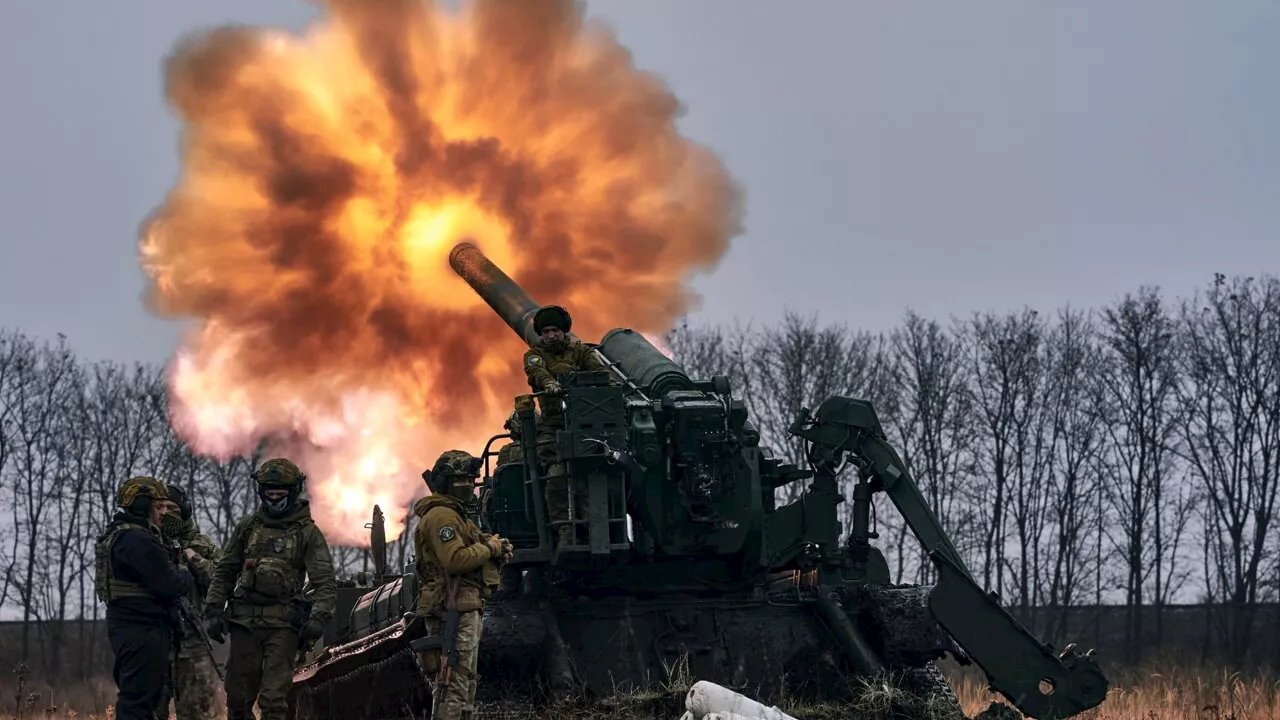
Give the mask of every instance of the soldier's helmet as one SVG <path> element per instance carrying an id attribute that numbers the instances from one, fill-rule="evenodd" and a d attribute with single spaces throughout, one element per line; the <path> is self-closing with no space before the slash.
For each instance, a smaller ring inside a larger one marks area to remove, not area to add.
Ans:
<path id="1" fill-rule="evenodd" d="M 284 458 L 274 458 L 265 462 L 250 476 L 257 486 L 257 492 L 268 514 L 273 515 L 280 515 L 291 509 L 298 499 L 306 480 L 306 476 L 294 462 Z M 268 498 L 267 493 L 273 490 L 283 490 L 288 493 L 286 497 L 277 499 Z"/>
<path id="2" fill-rule="evenodd" d="M 181 487 L 173 484 L 167 484 L 166 488 L 168 495 L 168 499 L 177 504 L 180 510 L 181 516 L 183 521 L 190 521 L 193 509 L 190 499 Z"/>
<path id="3" fill-rule="evenodd" d="M 537 334 L 541 334 L 547 326 L 555 327 L 566 333 L 570 332 L 572 324 L 572 319 L 568 311 L 560 306 L 551 305 L 543 307 L 536 312 L 533 319 L 534 329 Z"/>
<path id="4" fill-rule="evenodd" d="M 462 450 L 449 450 L 441 454 L 431 469 L 422 474 L 430 490 L 434 493 L 447 493 L 450 485 L 455 477 L 477 478 L 483 461 Z"/>
<path id="5" fill-rule="evenodd" d="M 134 476 L 125 481 L 120 487 L 117 497 L 117 505 L 128 513 L 143 517 L 148 515 L 153 501 L 170 499 L 165 484 L 152 477 L 146 476 Z"/>

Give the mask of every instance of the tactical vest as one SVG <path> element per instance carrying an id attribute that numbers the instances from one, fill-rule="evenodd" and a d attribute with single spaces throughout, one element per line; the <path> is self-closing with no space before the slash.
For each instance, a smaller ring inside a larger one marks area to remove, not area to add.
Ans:
<path id="1" fill-rule="evenodd" d="M 500 582 L 500 572 L 492 560 L 488 560 L 482 566 L 461 575 L 457 598 L 457 610 L 464 611 L 482 609 Z M 444 573 L 432 560 L 425 547 L 416 547 L 415 568 L 420 582 L 419 612 L 425 613 L 444 609 L 446 599 Z M 463 521 L 457 531 L 467 545 L 483 542 L 482 534 L 477 526 L 460 515 Z M 419 523 L 425 522 L 426 513 L 439 506 L 434 506 L 419 515 Z"/>
<path id="2" fill-rule="evenodd" d="M 254 603 L 286 603 L 300 595 L 305 580 L 304 549 L 304 531 L 314 522 L 309 519 L 282 527 L 269 527 L 259 519 L 255 519 L 246 537 L 243 554 L 244 561 L 233 592 L 233 598 Z"/>
<path id="3" fill-rule="evenodd" d="M 154 535 L 148 526 L 132 522 L 121 522 L 110 527 L 97 539 L 95 546 L 95 592 L 99 600 L 105 604 L 117 599 L 132 597 L 150 597 L 150 592 L 140 583 L 120 579 L 115 576 L 112 561 L 112 550 L 115 542 L 122 533 L 127 531 L 138 530 Z"/>

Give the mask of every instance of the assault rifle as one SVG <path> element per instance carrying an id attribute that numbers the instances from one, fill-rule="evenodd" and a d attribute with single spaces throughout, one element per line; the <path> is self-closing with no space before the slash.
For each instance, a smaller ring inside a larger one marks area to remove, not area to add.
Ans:
<path id="1" fill-rule="evenodd" d="M 452 668 L 458 661 L 457 635 L 459 628 L 459 613 L 457 609 L 457 595 L 460 583 L 460 577 L 446 574 L 446 608 L 443 627 L 440 634 L 414 640 L 410 645 L 412 651 L 419 652 L 440 648 L 440 657 L 436 683 L 433 692 L 433 709 L 431 717 L 440 717 L 441 710 L 448 688 L 452 683 Z"/>
<path id="2" fill-rule="evenodd" d="M 191 628 L 202 641 L 205 647 L 212 665 L 220 681 L 226 682 L 224 672 L 218 663 L 215 656 L 211 641 L 204 626 L 196 614 L 188 598 L 183 597 L 178 599 L 176 604 L 181 621 Z M 184 553 L 180 542 L 175 538 L 161 536 L 172 553 L 174 565 L 182 565 Z M 191 578 L 195 583 L 195 577 L 193 573 Z M 177 649 L 175 649 L 175 663 Z"/>
<path id="3" fill-rule="evenodd" d="M 205 647 L 212 665 L 220 681 L 225 681 L 224 671 L 217 662 L 211 640 L 205 628 L 196 615 L 190 601 L 186 598 L 179 598 L 177 605 L 182 620 L 190 626 L 202 641 Z"/>

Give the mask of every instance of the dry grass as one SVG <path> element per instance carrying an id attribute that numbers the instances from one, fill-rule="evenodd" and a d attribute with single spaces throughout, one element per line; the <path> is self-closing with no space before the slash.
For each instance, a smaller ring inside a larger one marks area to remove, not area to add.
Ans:
<path id="1" fill-rule="evenodd" d="M 1271 720 L 1280 718 L 1280 677 L 1264 670 L 1248 674 L 1217 668 L 1156 665 L 1144 668 L 1126 670 L 1106 668 L 1112 681 L 1107 700 L 1099 707 L 1078 717 L 1091 720 Z M 966 713 L 972 717 L 993 702 L 1007 704 L 1002 697 L 989 692 L 979 673 L 967 669 L 963 672 L 947 673 Z"/>
<path id="2" fill-rule="evenodd" d="M 1280 677 L 1262 671 L 1248 675 L 1221 669 L 1155 666 L 1138 670 L 1108 670 L 1113 679 L 1111 694 L 1102 706 L 1080 717 L 1090 720 L 1267 720 L 1280 718 Z M 72 720 L 112 718 L 104 709 L 114 697 L 114 687 L 109 678 L 56 689 L 43 684 L 23 673 L 0 679 L 0 720 Z M 545 710 L 538 717 L 568 718 L 574 720 L 602 720 L 622 718 L 679 718 L 684 692 L 693 678 L 678 677 L 665 691 L 617 698 L 613 702 L 589 708 L 571 705 Z M 979 674 L 969 668 L 959 671 L 951 670 L 947 673 L 967 715 L 974 717 L 994 703 L 1004 704 L 1003 698 L 989 693 Z M 896 719 L 894 689 L 881 683 L 865 684 L 862 698 L 855 709 L 859 717 Z M 802 720 L 832 720 L 850 716 L 850 707 L 816 707 L 784 702 L 779 707 Z M 938 720 L 947 717 L 943 709 L 930 706 L 920 720 Z"/>

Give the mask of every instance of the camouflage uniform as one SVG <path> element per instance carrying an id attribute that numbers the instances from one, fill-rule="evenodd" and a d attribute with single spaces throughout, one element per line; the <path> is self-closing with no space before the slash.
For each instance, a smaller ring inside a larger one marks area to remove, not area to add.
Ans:
<path id="1" fill-rule="evenodd" d="M 149 720 L 154 717 L 169 677 L 177 628 L 176 602 L 192 591 L 193 583 L 191 576 L 175 567 L 153 523 L 153 504 L 168 499 L 166 485 L 151 477 L 134 477 L 126 481 L 119 490 L 117 504 L 123 511 L 116 514 L 95 544 L 95 591 L 99 600 L 107 604 L 106 619 L 108 638 L 115 657 L 113 671 L 118 693 L 114 709 L 118 720 Z"/>
<path id="2" fill-rule="evenodd" d="M 580 371 L 599 371 L 607 369 L 591 348 L 580 342 L 567 340 L 552 347 L 541 341 L 524 354 L 523 362 L 528 382 L 535 393 L 549 392 L 552 396 L 540 397 L 541 417 L 536 434 L 537 454 L 546 471 L 545 495 L 551 523 L 568 522 L 568 485 L 564 464 L 559 461 L 556 445 L 556 432 L 564 427 L 563 406 L 559 396 L 559 381 L 567 374 Z M 571 319 L 566 311 L 556 306 L 547 306 L 534 315 L 535 331 L 540 334 L 545 326 L 558 327 L 567 334 L 571 325 Z M 575 514 L 579 520 L 585 516 L 587 503 L 585 482 L 574 480 Z M 571 525 L 558 525 L 559 545 L 567 545 L 574 535 Z"/>
<path id="3" fill-rule="evenodd" d="M 209 651 L 196 631 L 187 630 L 177 653 L 172 681 L 163 696 L 160 706 L 160 716 L 168 718 L 171 699 L 177 720 L 214 720 L 217 676 Z M 168 485 L 170 499 L 178 504 L 180 512 L 167 515 L 163 520 L 162 533 L 173 549 L 177 551 L 175 560 L 179 568 L 185 569 L 195 578 L 195 586 L 190 597 L 193 610 L 198 614 L 203 612 L 205 594 L 210 586 L 214 572 L 222 554 L 220 548 L 208 537 L 200 533 L 192 518 L 192 506 L 180 487 Z M 189 558 L 185 552 L 188 548 L 196 554 Z"/>
<path id="4" fill-rule="evenodd" d="M 286 720 L 293 673 L 298 652 L 320 638 L 335 609 L 335 583 L 331 553 L 325 538 L 312 519 L 307 501 L 298 499 L 306 476 L 288 459 L 267 460 L 253 475 L 263 504 L 257 512 L 238 523 L 225 547 L 205 600 L 209 636 L 221 643 L 229 628 L 231 646 L 226 674 L 227 720 L 250 720 L 255 699 L 261 712 L 261 720 Z M 309 613 L 302 597 L 304 578 L 315 588 Z M 268 499 L 268 491 L 287 488 L 289 496 L 279 501 Z"/>
<path id="5" fill-rule="evenodd" d="M 432 714 L 432 720 L 469 720 L 474 712 L 477 661 L 483 626 L 482 615 L 484 606 L 499 583 L 503 566 L 510 556 L 510 546 L 498 536 L 485 534 L 467 518 L 464 502 L 472 493 L 478 462 L 466 452 L 454 450 L 443 453 L 433 469 L 424 475 L 433 494 L 415 503 L 414 513 L 418 518 L 414 536 L 416 567 L 420 590 L 417 612 L 426 618 L 426 632 L 433 636 L 442 632 L 447 604 L 446 576 L 458 578 L 455 609 L 460 613 L 456 640 L 457 658 L 438 716 Z M 418 654 L 420 668 L 429 680 L 434 676 L 433 705 L 440 690 L 440 652 L 426 651 Z"/>

